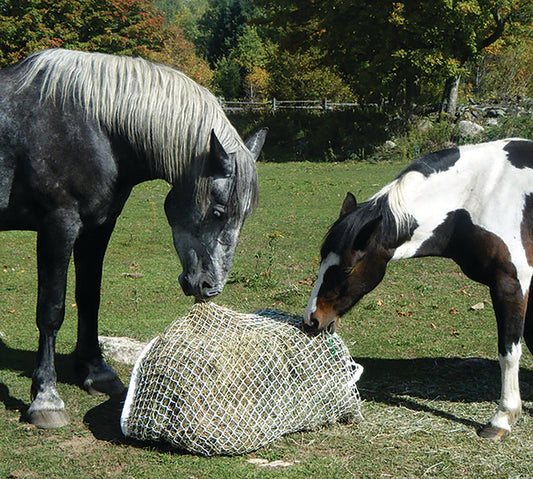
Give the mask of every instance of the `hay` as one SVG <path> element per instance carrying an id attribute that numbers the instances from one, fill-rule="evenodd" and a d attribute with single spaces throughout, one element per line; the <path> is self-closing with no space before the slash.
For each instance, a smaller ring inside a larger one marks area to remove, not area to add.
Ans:
<path id="1" fill-rule="evenodd" d="M 290 432 L 314 428 L 338 420 L 348 420 L 360 415 L 360 398 L 355 384 L 363 368 L 354 362 L 339 336 L 325 334 L 311 339 L 299 330 L 301 318 L 267 310 L 252 314 L 240 314 L 210 303 L 195 304 L 187 316 L 172 323 L 162 335 L 152 340 L 138 359 L 134 369 L 121 419 L 121 428 L 126 436 L 147 441 L 165 441 L 177 448 L 204 455 L 233 455 L 253 451 Z"/>

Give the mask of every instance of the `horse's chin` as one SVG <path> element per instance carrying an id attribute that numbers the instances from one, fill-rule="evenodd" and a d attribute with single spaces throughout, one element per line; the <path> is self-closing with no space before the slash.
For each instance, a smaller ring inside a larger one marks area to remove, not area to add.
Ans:
<path id="1" fill-rule="evenodd" d="M 338 319 L 337 317 L 336 319 L 331 322 L 330 323 L 324 330 L 331 334 L 335 333 L 337 327 Z"/>
<path id="2" fill-rule="evenodd" d="M 335 332 L 337 327 L 340 320 L 339 316 L 334 318 L 334 319 L 330 320 L 327 324 L 323 325 L 319 325 L 313 322 L 310 324 L 305 321 L 302 324 L 302 328 L 305 333 L 311 336 L 315 336 L 325 332 L 331 334 Z"/>

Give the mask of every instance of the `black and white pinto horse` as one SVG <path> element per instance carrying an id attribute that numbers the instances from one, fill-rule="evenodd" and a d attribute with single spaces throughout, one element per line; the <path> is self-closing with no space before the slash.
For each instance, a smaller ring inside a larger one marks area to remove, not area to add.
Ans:
<path id="1" fill-rule="evenodd" d="M 510 431 L 512 423 L 521 415 L 521 401 L 518 378 L 522 335 L 529 349 L 533 352 L 533 293 L 529 295 L 533 271 L 533 140 L 509 139 L 477 145 L 455 148 L 428 155 L 414 162 L 395 179 L 365 203 L 358 205 L 353 195 L 348 194 L 343 204 L 340 217 L 331 227 L 322 246 L 319 274 L 304 316 L 305 328 L 310 332 L 334 329 L 339 317 L 348 311 L 361 297 L 375 288 L 382 281 L 388 261 L 414 257 L 439 256 L 452 258 L 470 278 L 489 286 L 498 326 L 498 347 L 502 381 L 501 396 L 496 413 L 478 433 L 483 437 L 498 439 Z"/>
<path id="2" fill-rule="evenodd" d="M 179 280 L 185 293 L 203 301 L 220 293 L 228 277 L 243 221 L 251 211 L 257 196 L 256 160 L 267 132 L 262 129 L 244 143 L 227 119 L 214 96 L 178 71 L 139 59 L 57 49 L 40 52 L 0 72 L 0 230 L 32 230 L 37 232 L 38 297 L 36 317 L 40 335 L 37 362 L 32 381 L 32 402 L 27 412 L 28 420 L 41 427 L 59 427 L 69 422 L 64 405 L 57 392 L 54 359 L 56 336 L 64 318 L 67 267 L 73 251 L 76 271 L 76 298 L 78 309 L 78 333 L 75 356 L 84 387 L 91 392 L 118 393 L 125 388 L 115 373 L 103 360 L 98 342 L 97 327 L 103 257 L 117 219 L 133 187 L 138 183 L 157 178 L 166 179 L 172 186 L 164 205 L 183 270 Z"/>

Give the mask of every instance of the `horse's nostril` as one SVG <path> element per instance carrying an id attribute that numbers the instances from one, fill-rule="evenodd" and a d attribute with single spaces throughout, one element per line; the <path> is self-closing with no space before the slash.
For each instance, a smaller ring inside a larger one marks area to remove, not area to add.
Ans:
<path id="1" fill-rule="evenodd" d="M 305 322 L 303 322 L 303 328 L 304 332 L 308 334 L 313 335 L 317 334 L 320 325 L 318 319 L 311 317 L 309 323 Z"/>
<path id="2" fill-rule="evenodd" d="M 205 281 L 203 283 L 202 281 L 201 287 L 203 291 L 208 291 L 212 289 L 213 289 L 212 286 L 209 282 Z"/>

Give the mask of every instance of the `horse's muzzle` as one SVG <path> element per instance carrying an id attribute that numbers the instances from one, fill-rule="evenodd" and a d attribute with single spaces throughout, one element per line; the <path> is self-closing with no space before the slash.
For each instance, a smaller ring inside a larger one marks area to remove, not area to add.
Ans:
<path id="1" fill-rule="evenodd" d="M 185 295 L 190 296 L 194 296 L 197 301 L 205 301 L 214 298 L 222 292 L 222 287 L 217 286 L 213 286 L 209 281 L 191 281 L 187 276 L 183 274 L 179 276 L 179 281 L 182 289 Z"/>
<path id="2" fill-rule="evenodd" d="M 309 335 L 317 335 L 322 332 L 326 331 L 332 335 L 335 331 L 336 323 L 335 319 L 325 326 L 321 326 L 320 321 L 315 317 L 311 315 L 308 321 L 304 320 L 302 324 L 302 328 L 305 333 Z"/>

